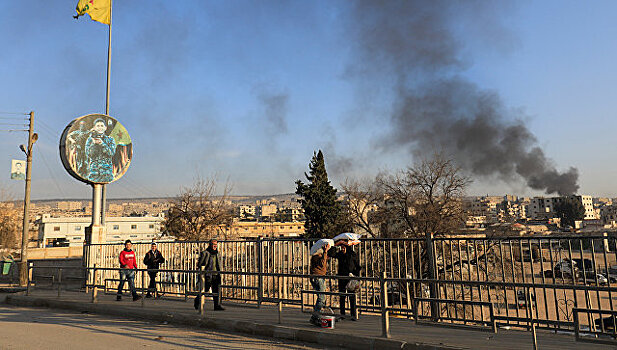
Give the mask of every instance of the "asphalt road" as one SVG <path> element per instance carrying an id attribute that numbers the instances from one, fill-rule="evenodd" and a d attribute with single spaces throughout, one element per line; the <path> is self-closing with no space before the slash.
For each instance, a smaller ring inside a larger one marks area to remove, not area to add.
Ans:
<path id="1" fill-rule="evenodd" d="M 134 349 L 219 349 L 223 350 L 240 349 L 321 349 L 325 348 L 294 342 L 285 342 L 264 338 L 247 337 L 243 335 L 190 328 L 181 328 L 164 324 L 111 318 L 83 313 L 74 313 L 52 310 L 23 308 L 0 305 L 0 349 L 55 349 L 68 350 L 72 349 L 105 350 Z"/>

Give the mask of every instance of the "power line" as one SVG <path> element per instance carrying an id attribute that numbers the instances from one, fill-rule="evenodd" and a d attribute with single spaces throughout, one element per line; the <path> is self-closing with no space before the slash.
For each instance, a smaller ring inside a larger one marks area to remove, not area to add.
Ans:
<path id="1" fill-rule="evenodd" d="M 28 126 L 28 124 L 18 123 L 0 123 L 0 125 L 13 126 Z"/>
<path id="2" fill-rule="evenodd" d="M 48 172 L 52 180 L 59 191 L 62 197 L 66 197 L 64 193 L 60 187 L 48 163 L 47 162 L 43 152 L 42 152 L 40 147 L 36 144 L 34 145 L 37 147 L 38 153 L 39 154 L 40 154 L 43 161 L 48 170 Z"/>
<path id="3" fill-rule="evenodd" d="M 29 115 L 29 113 L 17 112 L 10 112 L 0 111 L 0 114 L 7 115 Z"/>
<path id="4" fill-rule="evenodd" d="M 0 131 L 9 132 L 19 132 L 23 131 L 27 132 L 30 130 L 26 129 L 0 129 Z"/>
<path id="5" fill-rule="evenodd" d="M 60 138 L 60 134 L 48 125 L 48 124 L 41 120 L 38 120 L 38 123 L 40 123 L 40 125 L 54 136 L 59 139 Z"/>

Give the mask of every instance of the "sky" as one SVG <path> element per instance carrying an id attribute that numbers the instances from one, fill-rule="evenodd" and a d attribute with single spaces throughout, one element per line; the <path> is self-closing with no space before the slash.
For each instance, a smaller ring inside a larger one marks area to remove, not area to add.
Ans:
<path id="1" fill-rule="evenodd" d="M 263 195 L 295 192 L 295 180 L 303 179 L 314 151 L 322 149 L 331 181 L 336 188 L 347 179 L 372 178 L 379 172 L 403 169 L 437 149 L 446 150 L 474 180 L 467 192 L 471 195 L 548 195 L 551 179 L 575 181 L 575 193 L 617 198 L 617 168 L 614 131 L 617 127 L 617 70 L 616 1 L 524 1 L 520 2 L 454 1 L 195 1 L 115 0 L 113 9 L 110 114 L 126 127 L 133 141 L 133 160 L 125 176 L 107 186 L 109 198 L 174 196 L 200 176 L 230 183 L 236 195 Z M 23 194 L 23 182 L 10 180 L 11 159 L 25 159 L 18 147 L 28 139 L 25 132 L 7 132 L 12 123 L 23 123 L 28 112 L 35 112 L 34 130 L 40 135 L 33 152 L 32 199 L 90 198 L 91 187 L 72 178 L 61 165 L 58 148 L 61 132 L 74 119 L 89 113 L 104 113 L 108 27 L 85 16 L 74 20 L 76 1 L 0 1 L 0 172 L 0 184 L 18 200 Z M 490 135 L 475 134 L 459 140 L 461 130 L 478 130 L 468 126 L 488 109 L 490 129 L 499 133 L 494 144 Z M 521 153 L 509 160 L 510 149 L 504 146 L 511 130 L 525 131 L 514 147 Z M 524 171 L 523 165 L 540 152 L 543 170 Z M 468 148 L 468 140 L 481 140 Z M 550 174 L 544 182 L 537 177 Z"/>

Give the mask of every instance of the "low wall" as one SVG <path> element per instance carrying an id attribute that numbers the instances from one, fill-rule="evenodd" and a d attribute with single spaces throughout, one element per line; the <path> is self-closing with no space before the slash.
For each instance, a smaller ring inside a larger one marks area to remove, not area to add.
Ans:
<path id="1" fill-rule="evenodd" d="M 48 259 L 52 259 L 81 258 L 83 254 L 83 246 L 73 246 L 71 247 L 63 247 L 41 248 L 28 248 L 28 260 Z"/>

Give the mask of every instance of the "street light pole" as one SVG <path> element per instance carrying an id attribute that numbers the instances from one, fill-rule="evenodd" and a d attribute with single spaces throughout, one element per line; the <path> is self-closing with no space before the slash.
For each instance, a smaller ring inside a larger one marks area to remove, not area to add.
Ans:
<path id="1" fill-rule="evenodd" d="M 22 144 L 20 148 L 26 155 L 27 162 L 26 169 L 24 204 L 21 251 L 20 274 L 20 286 L 27 286 L 28 274 L 27 246 L 29 239 L 29 213 L 30 197 L 32 162 L 32 147 L 38 138 L 37 134 L 33 132 L 34 112 L 31 111 L 29 115 L 29 125 L 28 144 L 26 150 Z"/>

